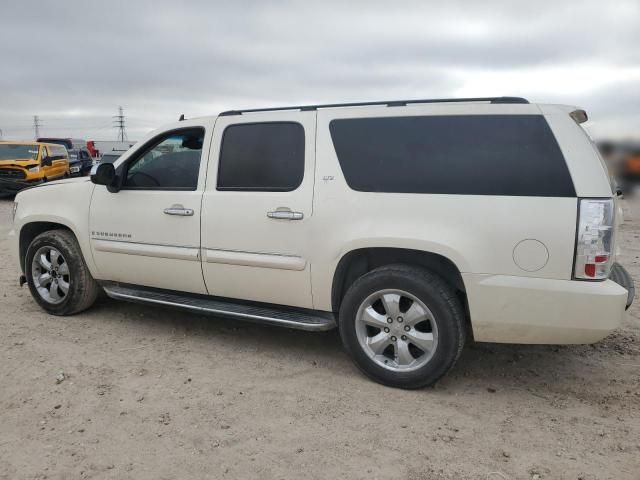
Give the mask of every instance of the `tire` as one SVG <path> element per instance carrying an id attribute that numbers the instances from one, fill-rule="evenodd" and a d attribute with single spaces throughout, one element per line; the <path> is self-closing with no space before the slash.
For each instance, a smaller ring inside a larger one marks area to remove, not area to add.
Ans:
<path id="1" fill-rule="evenodd" d="M 73 234 L 69 230 L 58 229 L 44 232 L 36 237 L 28 247 L 25 259 L 25 274 L 31 294 L 38 304 L 47 312 L 54 315 L 71 315 L 87 309 L 93 304 L 100 290 L 99 286 L 88 270 L 81 251 Z M 49 277 L 45 279 L 47 272 Z"/>
<path id="2" fill-rule="evenodd" d="M 407 389 L 414 389 L 431 385 L 451 369 L 462 352 L 466 337 L 464 308 L 452 287 L 440 277 L 425 269 L 404 265 L 389 265 L 374 270 L 357 279 L 350 287 L 343 298 L 339 314 L 339 330 L 345 348 L 361 371 L 372 379 L 384 385 Z M 387 310 L 397 317 L 391 319 Z"/>

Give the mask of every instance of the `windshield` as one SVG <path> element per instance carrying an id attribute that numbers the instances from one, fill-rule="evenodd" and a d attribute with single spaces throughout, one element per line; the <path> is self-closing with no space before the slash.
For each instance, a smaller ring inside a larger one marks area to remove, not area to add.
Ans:
<path id="1" fill-rule="evenodd" d="M 22 159 L 20 160 L 29 159 L 36 160 L 38 155 L 38 145 L 8 144 L 0 144 L 0 160 L 13 160 Z"/>

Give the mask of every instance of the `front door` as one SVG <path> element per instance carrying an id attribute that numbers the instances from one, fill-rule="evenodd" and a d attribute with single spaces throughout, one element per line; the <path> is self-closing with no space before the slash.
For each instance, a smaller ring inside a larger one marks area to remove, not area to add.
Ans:
<path id="1" fill-rule="evenodd" d="M 96 186 L 91 203 L 90 232 L 92 251 L 101 279 L 184 292 L 206 293 L 200 263 L 200 207 L 205 181 L 206 161 L 211 132 L 211 125 L 194 124 L 155 136 L 126 158 L 117 167 L 118 175 L 123 176 L 122 189 L 112 194 L 105 186 Z"/>
<path id="2" fill-rule="evenodd" d="M 49 164 L 42 167 L 45 179 L 50 180 L 57 179 L 64 176 L 67 171 L 68 165 L 68 154 L 64 146 L 51 145 L 51 146 L 42 146 L 41 158 L 46 158 L 49 160 Z"/>
<path id="3" fill-rule="evenodd" d="M 203 271 L 208 291 L 211 295 L 293 306 L 312 308 L 309 241 L 313 190 L 315 154 L 315 112 L 269 112 L 219 117 L 216 123 L 202 209 L 202 231 Z"/>

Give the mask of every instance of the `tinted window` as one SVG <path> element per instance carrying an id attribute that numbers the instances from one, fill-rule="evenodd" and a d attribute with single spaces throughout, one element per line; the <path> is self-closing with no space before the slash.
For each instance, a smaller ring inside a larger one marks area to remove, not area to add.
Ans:
<path id="1" fill-rule="evenodd" d="M 304 129 L 300 124 L 288 122 L 261 123 L 232 125 L 226 128 L 223 135 L 218 174 L 218 190 L 290 191 L 296 189 L 302 182 L 304 171 Z"/>
<path id="2" fill-rule="evenodd" d="M 127 167 L 127 171 L 124 183 L 124 188 L 195 190 L 197 185 L 204 133 L 204 129 L 189 129 L 170 133 L 153 142 L 150 146 L 142 150 Z"/>
<path id="3" fill-rule="evenodd" d="M 346 180 L 350 187 L 358 191 L 381 192 L 490 195 L 548 196 L 559 197 L 576 196 L 573 184 L 560 148 L 542 115 L 470 115 L 466 116 L 434 116 L 344 119 L 331 120 L 330 130 L 335 149 Z"/>

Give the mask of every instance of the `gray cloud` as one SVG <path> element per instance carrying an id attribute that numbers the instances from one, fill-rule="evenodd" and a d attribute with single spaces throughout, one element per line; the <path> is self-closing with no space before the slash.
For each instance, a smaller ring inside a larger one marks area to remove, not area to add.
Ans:
<path id="1" fill-rule="evenodd" d="M 0 75 L 0 125 L 5 137 L 31 137 L 31 115 L 41 116 L 46 134 L 106 139 L 116 137 L 110 125 L 118 105 L 124 106 L 132 139 L 184 112 L 188 116 L 214 114 L 222 109 L 299 103 L 458 96 L 521 95 L 539 101 L 579 104 L 591 112 L 593 134 L 617 128 L 625 135 L 640 131 L 640 5 L 637 1 L 513 2 L 504 0 L 437 2 L 410 1 L 404 2 L 302 2 L 214 2 L 208 1 L 88 2 L 84 1 L 44 2 L 25 1 L 4 3 L 0 20 L 1 68 Z"/>

